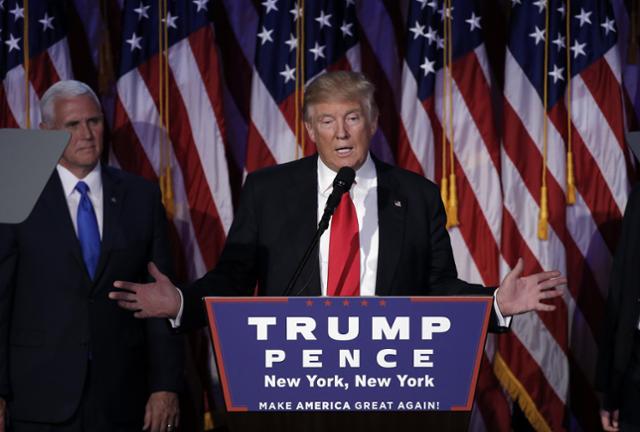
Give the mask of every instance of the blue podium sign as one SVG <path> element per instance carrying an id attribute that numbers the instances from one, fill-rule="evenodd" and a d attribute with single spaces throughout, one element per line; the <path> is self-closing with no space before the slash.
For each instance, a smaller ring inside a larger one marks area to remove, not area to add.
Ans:
<path id="1" fill-rule="evenodd" d="M 205 299 L 220 378 L 228 411 L 454 411 L 471 409 L 492 305 L 492 297 L 253 297 L 236 298 L 210 297 Z"/>

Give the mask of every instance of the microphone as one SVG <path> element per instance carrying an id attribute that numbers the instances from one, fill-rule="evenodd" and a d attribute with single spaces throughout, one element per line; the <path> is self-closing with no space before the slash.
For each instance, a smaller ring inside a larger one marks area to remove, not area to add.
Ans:
<path id="1" fill-rule="evenodd" d="M 327 200 L 324 211 L 315 234 L 302 259 L 286 288 L 283 295 L 288 296 L 293 290 L 297 281 L 312 253 L 318 243 L 321 236 L 328 227 L 331 218 L 341 200 L 343 194 L 349 191 L 355 179 L 355 171 L 349 167 L 342 167 L 339 171 L 334 179 L 332 192 Z M 302 289 L 297 292 L 296 295 L 303 291 L 306 285 Z"/>
<path id="2" fill-rule="evenodd" d="M 342 167 L 337 174 L 333 182 L 333 190 L 327 200 L 324 212 L 318 225 L 318 228 L 324 232 L 328 227 L 330 219 L 341 200 L 342 196 L 345 192 L 348 192 L 354 181 L 355 177 L 355 171 L 350 167 Z"/>

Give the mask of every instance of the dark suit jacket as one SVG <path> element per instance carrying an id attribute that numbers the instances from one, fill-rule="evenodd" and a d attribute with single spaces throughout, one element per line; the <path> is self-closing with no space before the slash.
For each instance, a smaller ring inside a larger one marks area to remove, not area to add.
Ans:
<path id="1" fill-rule="evenodd" d="M 604 406 L 608 409 L 620 408 L 620 394 L 625 376 L 629 368 L 640 311 L 640 186 L 636 186 L 630 194 L 624 216 L 619 244 L 614 259 L 608 296 L 605 323 L 600 345 L 597 367 L 596 388 L 605 394 Z"/>
<path id="2" fill-rule="evenodd" d="M 250 295 L 257 285 L 260 296 L 281 296 L 314 235 L 317 225 L 317 156 L 313 156 L 253 173 L 247 177 L 238 209 L 217 267 L 183 291 L 184 307 L 181 324 L 185 329 L 206 324 L 201 297 L 213 295 Z M 458 279 L 448 234 L 445 228 L 446 217 L 437 186 L 421 176 L 375 160 L 378 186 L 379 250 L 376 285 L 376 294 L 381 296 L 478 294 L 491 295 L 493 290 L 469 284 Z M 313 296 L 320 295 L 320 278 L 317 248 L 298 281 L 293 294 Z"/>
<path id="3" fill-rule="evenodd" d="M 28 219 L 19 225 L 0 225 L 0 395 L 8 398 L 10 413 L 14 419 L 50 423 L 64 421 L 73 415 L 79 405 L 89 365 L 95 386 L 92 390 L 100 395 L 103 414 L 115 421 L 142 421 L 146 401 L 150 392 L 161 390 L 177 391 L 181 381 L 183 341 L 174 335 L 163 320 L 138 320 L 106 297 L 115 280 L 146 281 L 147 263 L 153 259 L 165 272 L 171 267 L 165 217 L 158 188 L 145 180 L 108 167 L 102 167 L 104 201 L 102 249 L 94 282 L 88 276 L 58 174 L 54 172 Z"/>

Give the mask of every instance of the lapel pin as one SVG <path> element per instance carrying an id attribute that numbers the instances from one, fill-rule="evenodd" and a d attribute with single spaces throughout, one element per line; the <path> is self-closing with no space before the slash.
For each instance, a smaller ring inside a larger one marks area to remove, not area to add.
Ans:
<path id="1" fill-rule="evenodd" d="M 117 201 L 116 197 L 111 197 L 111 203 L 115 204 Z"/>
<path id="2" fill-rule="evenodd" d="M 393 203 L 395 207 L 401 208 L 402 206 L 402 205 L 401 201 L 397 200 L 396 199 Z"/>

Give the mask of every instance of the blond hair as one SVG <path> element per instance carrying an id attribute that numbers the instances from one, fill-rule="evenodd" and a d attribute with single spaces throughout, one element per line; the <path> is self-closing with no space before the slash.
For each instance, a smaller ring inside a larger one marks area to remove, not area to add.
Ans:
<path id="1" fill-rule="evenodd" d="M 303 117 L 305 122 L 310 122 L 311 118 L 309 112 L 310 107 L 319 103 L 334 101 L 358 101 L 362 106 L 368 119 L 370 122 L 376 119 L 378 114 L 378 109 L 374 97 L 375 87 L 362 73 L 350 71 L 335 71 L 328 72 L 319 76 L 309 84 L 304 93 L 303 110 Z"/>

